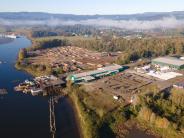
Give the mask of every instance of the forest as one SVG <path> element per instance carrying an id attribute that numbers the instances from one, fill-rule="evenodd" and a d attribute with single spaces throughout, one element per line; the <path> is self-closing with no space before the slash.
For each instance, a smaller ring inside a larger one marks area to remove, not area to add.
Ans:
<path id="1" fill-rule="evenodd" d="M 169 90 L 165 90 L 165 91 L 161 93 L 158 89 L 152 87 L 152 88 L 145 91 L 150 91 L 145 94 L 145 95 L 139 97 L 139 101 L 135 104 L 134 109 L 138 111 L 138 112 L 137 116 L 142 120 L 148 123 L 149 126 L 154 126 L 155 128 L 154 129 L 159 133 L 160 133 L 166 137 L 182 137 L 184 132 L 184 90 L 180 89 L 173 88 Z M 162 133 L 158 131 L 160 130 L 158 129 L 163 129 Z"/>

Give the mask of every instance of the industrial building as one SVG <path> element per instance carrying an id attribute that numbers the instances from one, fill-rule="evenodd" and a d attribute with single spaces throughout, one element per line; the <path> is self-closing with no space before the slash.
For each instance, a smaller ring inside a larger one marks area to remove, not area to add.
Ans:
<path id="1" fill-rule="evenodd" d="M 75 74 L 68 76 L 67 80 L 71 80 L 74 83 L 89 82 L 97 79 L 102 78 L 106 76 L 114 75 L 118 73 L 119 72 L 123 71 L 125 68 L 125 67 L 115 64 L 101 68 L 99 68 L 96 70 L 86 72 Z"/>
<path id="2" fill-rule="evenodd" d="M 160 57 L 152 60 L 152 64 L 158 67 L 169 67 L 171 69 L 175 69 L 179 70 L 184 69 L 184 60 L 174 57 Z"/>
<path id="3" fill-rule="evenodd" d="M 43 76 L 37 77 L 34 79 L 35 83 L 41 87 L 43 89 L 45 89 L 51 87 L 60 87 L 65 85 L 65 81 L 62 80 L 52 75 L 48 75 L 50 76 Z"/>

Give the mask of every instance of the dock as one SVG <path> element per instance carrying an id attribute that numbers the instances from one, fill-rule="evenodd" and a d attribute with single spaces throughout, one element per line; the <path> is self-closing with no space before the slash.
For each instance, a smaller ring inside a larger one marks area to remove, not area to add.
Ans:
<path id="1" fill-rule="evenodd" d="M 55 138 L 56 129 L 55 116 L 55 109 L 54 105 L 55 107 L 54 102 L 54 97 L 52 97 L 54 96 L 50 97 L 49 102 L 49 110 L 50 124 L 50 131 L 52 138 Z"/>
<path id="2" fill-rule="evenodd" d="M 7 90 L 5 89 L 0 89 L 0 95 L 4 95 L 8 94 Z"/>
<path id="3" fill-rule="evenodd" d="M 21 83 L 13 89 L 15 89 L 15 91 L 22 91 L 24 93 L 31 93 L 33 96 L 42 94 L 43 95 L 47 95 L 51 92 L 50 90 L 58 88 L 61 88 L 66 85 L 66 82 L 59 78 L 55 76 L 51 75 L 47 76 L 43 76 L 37 77 L 32 80 L 26 80 L 22 83 Z"/>

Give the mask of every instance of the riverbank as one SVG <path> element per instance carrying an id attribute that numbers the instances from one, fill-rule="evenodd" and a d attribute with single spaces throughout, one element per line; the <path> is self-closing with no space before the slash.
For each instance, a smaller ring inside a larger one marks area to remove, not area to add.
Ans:
<path id="1" fill-rule="evenodd" d="M 84 138 L 82 129 L 81 128 L 81 124 L 79 119 L 79 115 L 78 111 L 76 107 L 77 107 L 74 101 L 71 96 L 65 96 L 67 97 L 71 107 L 72 107 L 74 115 L 75 120 L 75 124 L 77 124 L 77 128 L 76 128 L 78 132 L 79 138 Z"/>
<path id="2" fill-rule="evenodd" d="M 62 42 L 57 42 L 56 40 L 56 43 L 53 39 L 53 42 L 44 41 L 43 44 L 40 44 L 40 41 L 36 42 L 35 42 L 32 37 L 31 41 L 32 43 L 32 45 L 31 46 L 24 49 L 21 49 L 19 52 L 17 59 L 16 66 L 15 64 L 16 69 L 20 70 L 25 71 L 30 74 L 36 77 L 39 76 L 54 74 L 54 73 L 57 74 L 58 72 L 54 70 L 53 69 L 49 64 L 35 64 L 30 61 L 30 59 L 34 54 L 33 55 L 29 53 L 33 53 L 36 51 L 34 50 L 49 48 L 48 46 L 47 48 L 47 45 L 53 45 L 53 47 L 57 46 Z M 45 46 L 46 44 L 46 47 L 43 46 Z"/>
<path id="3" fill-rule="evenodd" d="M 77 113 L 76 117 L 78 117 L 78 121 L 80 128 L 81 132 L 81 136 L 84 138 L 92 138 L 99 137 L 96 134 L 97 131 L 95 130 L 96 128 L 94 127 L 97 127 L 95 123 L 94 125 L 94 121 L 93 123 L 90 117 L 86 112 L 85 114 L 85 108 L 82 104 L 78 98 L 75 94 L 76 93 L 73 93 L 69 95 L 73 103 L 73 105 L 75 109 L 76 115 Z M 96 119 L 95 117 L 94 119 Z"/>
<path id="4" fill-rule="evenodd" d="M 21 65 L 18 60 L 15 65 L 15 67 L 17 70 L 24 71 L 30 74 L 35 77 L 47 75 L 50 75 L 51 74 L 51 70 L 48 66 L 46 70 L 39 69 L 39 67 L 32 65 L 34 66 L 30 65 Z"/>
<path id="5" fill-rule="evenodd" d="M 67 138 L 81 138 L 78 128 L 78 122 L 76 121 L 76 117 L 75 112 L 73 108 L 72 104 L 69 98 L 70 97 L 64 96 L 66 97 L 61 97 L 55 105 L 55 110 L 56 126 L 56 133 L 55 137 L 58 138 L 62 138 L 60 137 Z M 69 107 L 71 108 L 66 108 Z"/>
<path id="6" fill-rule="evenodd" d="M 47 75 L 50 75 L 52 72 L 52 70 L 50 66 L 33 64 L 29 63 L 28 54 L 29 49 L 30 49 L 34 48 L 36 44 L 35 43 L 31 37 L 31 46 L 27 47 L 28 48 L 20 49 L 20 50 L 18 54 L 17 59 L 15 66 L 16 69 L 19 70 L 24 71 L 30 74 L 35 77 Z"/>

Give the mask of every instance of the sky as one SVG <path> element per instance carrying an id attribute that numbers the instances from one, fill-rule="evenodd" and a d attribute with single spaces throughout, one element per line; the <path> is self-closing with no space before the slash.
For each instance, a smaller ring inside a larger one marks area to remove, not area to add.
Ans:
<path id="1" fill-rule="evenodd" d="M 23 11 L 28 12 L 45 12 L 54 13 L 75 14 L 84 15 L 88 14 L 90 15 L 97 14 L 130 14 L 134 13 L 153 12 L 158 12 L 179 11 L 183 11 L 184 9 L 184 0 L 0 0 L 0 12 L 19 12 Z"/>

